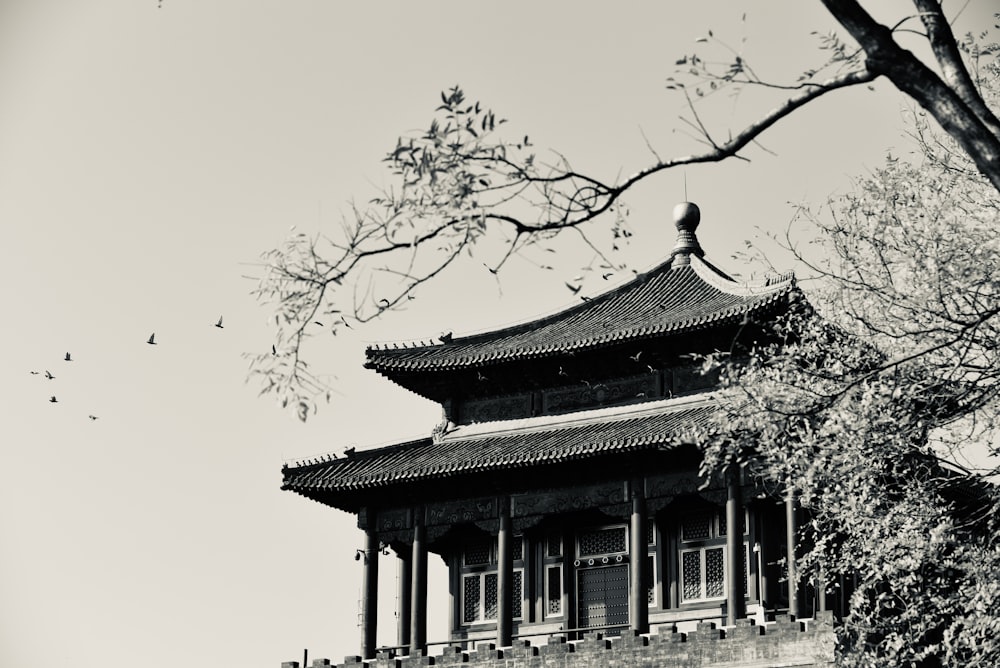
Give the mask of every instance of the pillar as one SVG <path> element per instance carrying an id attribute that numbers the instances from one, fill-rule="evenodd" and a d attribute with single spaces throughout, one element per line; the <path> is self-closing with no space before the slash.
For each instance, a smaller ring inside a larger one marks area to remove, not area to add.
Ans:
<path id="1" fill-rule="evenodd" d="M 736 621 L 745 617 L 745 581 L 743 572 L 744 552 L 742 524 L 744 516 L 740 467 L 735 463 L 731 463 L 727 470 L 727 492 L 726 511 L 727 533 L 726 539 L 729 564 L 726 575 L 727 579 L 727 625 L 734 626 Z"/>
<path id="2" fill-rule="evenodd" d="M 798 530 L 797 513 L 797 505 L 793 491 L 789 490 L 785 500 L 786 520 L 786 539 L 787 549 L 786 560 L 788 587 L 788 596 L 789 614 L 800 617 L 796 557 L 796 546 Z"/>
<path id="3" fill-rule="evenodd" d="M 411 555 L 402 550 L 398 555 L 397 625 L 397 645 L 401 648 L 408 648 L 410 643 L 411 621 L 411 588 L 412 584 Z"/>
<path id="4" fill-rule="evenodd" d="M 512 645 L 512 635 L 513 617 L 512 613 L 513 593 L 513 580 L 512 535 L 509 497 L 500 498 L 499 507 L 499 513 L 497 583 L 498 590 L 497 613 L 497 647 L 508 647 Z"/>
<path id="5" fill-rule="evenodd" d="M 376 655 L 376 643 L 378 588 L 378 559 L 380 551 L 379 541 L 375 530 L 370 527 L 366 531 L 366 537 L 364 553 L 364 564 L 362 610 L 362 624 L 363 628 L 361 654 L 364 659 L 374 659 Z"/>
<path id="6" fill-rule="evenodd" d="M 426 530 L 424 522 L 424 509 L 420 507 L 414 510 L 412 554 L 411 559 L 411 571 L 410 654 L 414 656 L 420 656 L 426 648 L 427 574 L 427 559 Z"/>
<path id="7" fill-rule="evenodd" d="M 650 578 L 647 572 L 648 551 L 646 526 L 647 520 L 643 478 L 632 480 L 631 487 L 631 504 L 629 558 L 630 562 L 629 613 L 630 629 L 637 633 L 648 633 L 648 617 L 647 584 Z"/>

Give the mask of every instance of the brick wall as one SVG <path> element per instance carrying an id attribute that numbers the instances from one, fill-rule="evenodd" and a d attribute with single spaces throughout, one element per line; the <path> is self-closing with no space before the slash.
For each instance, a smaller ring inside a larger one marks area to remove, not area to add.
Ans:
<path id="1" fill-rule="evenodd" d="M 752 620 L 743 620 L 734 628 L 720 629 L 711 623 L 699 623 L 696 631 L 683 633 L 669 627 L 662 627 L 652 634 L 605 638 L 599 633 L 588 634 L 584 640 L 568 642 L 564 636 L 552 636 L 541 646 L 519 640 L 511 647 L 497 648 L 491 643 L 480 643 L 474 651 L 466 651 L 458 646 L 447 647 L 441 655 L 393 657 L 390 652 L 380 652 L 378 658 L 364 662 L 358 657 L 346 657 L 344 663 L 333 664 L 325 658 L 312 661 L 313 668 L 336 665 L 340 668 L 414 668 L 418 666 L 450 666 L 462 664 L 468 668 L 703 668 L 765 668 L 772 667 L 831 668 L 834 664 L 834 636 L 832 615 L 821 613 L 815 619 L 796 621 L 784 616 L 763 626 L 754 624 Z M 282 668 L 300 668 L 299 662 L 282 662 Z"/>

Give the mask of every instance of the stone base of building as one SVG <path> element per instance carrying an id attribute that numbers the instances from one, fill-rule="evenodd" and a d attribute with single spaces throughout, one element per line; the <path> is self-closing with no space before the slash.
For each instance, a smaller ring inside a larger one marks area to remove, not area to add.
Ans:
<path id="1" fill-rule="evenodd" d="M 712 623 L 700 623 L 695 631 L 684 633 L 670 627 L 661 627 L 651 634 L 630 634 L 609 638 L 599 633 L 588 633 L 583 640 L 567 641 L 566 636 L 550 636 L 545 644 L 535 645 L 525 640 L 518 640 L 510 647 L 497 648 L 493 643 L 480 643 L 473 652 L 458 646 L 448 646 L 441 655 L 397 656 L 391 651 L 380 651 L 377 658 L 366 661 L 357 656 L 347 657 L 342 664 L 333 664 L 327 658 L 312 661 L 313 668 L 336 665 L 340 668 L 407 668 L 421 666 L 451 666 L 461 664 L 470 668 L 780 668 L 788 667 L 827 668 L 833 667 L 835 638 L 832 613 L 820 613 L 813 619 L 797 620 L 781 615 L 775 621 L 760 626 L 751 619 L 743 620 L 733 628 L 718 628 Z M 282 668 L 300 668 L 299 662 L 282 663 Z"/>

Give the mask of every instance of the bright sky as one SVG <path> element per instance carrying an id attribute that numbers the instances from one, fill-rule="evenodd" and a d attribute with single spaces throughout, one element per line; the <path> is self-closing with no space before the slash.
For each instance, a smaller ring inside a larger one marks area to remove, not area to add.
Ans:
<path id="1" fill-rule="evenodd" d="M 645 139 L 662 155 L 688 154 L 698 147 L 676 130 L 682 102 L 663 88 L 674 64 L 708 28 L 737 46 L 746 34 L 745 56 L 761 75 L 790 76 L 821 59 L 808 32 L 832 27 L 817 2 L 684 3 L 631 3 L 623 9 L 603 2 L 503 3 L 162 0 L 0 0 L 0 283 L 6 315 L 0 340 L 0 666 L 26 666 L 44 662 L 81 668 L 271 666 L 309 654 L 338 660 L 359 650 L 358 608 L 361 568 L 352 558 L 363 538 L 351 516 L 279 490 L 281 462 L 357 445 L 360 449 L 429 433 L 440 410 L 361 368 L 366 343 L 499 325 L 568 304 L 563 274 L 539 276 L 516 264 L 500 291 L 487 271 L 453 272 L 401 314 L 351 336 L 317 339 L 310 350 L 317 371 L 329 375 L 339 394 L 305 425 L 245 384 L 244 352 L 270 349 L 269 312 L 249 297 L 254 262 L 291 232 L 331 231 L 348 199 L 367 200 L 386 179 L 379 160 L 400 133 L 426 126 L 441 90 L 457 83 L 541 147 L 558 148 L 579 168 L 608 176 L 635 171 L 652 161 Z M 718 265 L 740 271 L 731 256 L 761 230 L 781 231 L 791 215 L 787 201 L 820 201 L 905 142 L 898 136 L 903 99 L 882 83 L 815 105 L 767 135 L 753 161 L 687 169 L 687 193 L 702 209 L 701 243 Z M 630 201 L 634 239 L 628 258 L 640 268 L 662 259 L 674 242 L 669 210 L 685 196 L 679 171 L 637 191 Z M 723 132 L 765 109 L 720 97 L 709 119 Z M 393 644 L 394 563 L 383 566 L 380 643 Z M 428 639 L 443 639 L 445 599 L 436 579 Z M 986 26 L 990 0 L 973 0 L 961 16 L 971 27 Z M 586 254 L 568 245 L 561 259 L 568 270 Z"/>

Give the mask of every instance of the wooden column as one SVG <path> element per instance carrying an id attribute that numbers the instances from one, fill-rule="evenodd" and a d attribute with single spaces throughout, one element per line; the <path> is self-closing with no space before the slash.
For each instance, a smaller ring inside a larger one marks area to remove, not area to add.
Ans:
<path id="1" fill-rule="evenodd" d="M 742 526 L 744 515 L 740 469 L 737 464 L 731 463 L 727 471 L 727 494 L 726 511 L 727 533 L 726 538 L 729 566 L 727 570 L 727 625 L 734 626 L 736 621 L 745 617 L 745 581 L 743 573 L 744 551 Z"/>
<path id="2" fill-rule="evenodd" d="M 410 644 L 411 620 L 411 590 L 412 582 L 411 555 L 402 550 L 398 555 L 397 628 L 397 645 L 402 648 L 408 648 Z"/>
<path id="3" fill-rule="evenodd" d="M 508 647 L 512 645 L 512 637 L 513 619 L 512 615 L 513 587 L 512 531 L 511 527 L 510 504 L 509 498 L 503 496 L 499 503 L 498 557 L 497 586 L 497 647 Z"/>
<path id="4" fill-rule="evenodd" d="M 787 548 L 786 561 L 788 588 L 788 596 L 789 614 L 800 617 L 797 576 L 796 557 L 796 544 L 798 531 L 797 512 L 797 504 L 794 496 L 794 492 L 790 490 L 787 495 L 785 504 L 786 516 L 786 540 Z"/>
<path id="5" fill-rule="evenodd" d="M 378 559 L 380 551 L 379 541 L 376 532 L 370 526 L 366 531 L 366 540 L 363 558 L 364 564 L 362 609 L 362 625 L 363 629 L 361 653 L 364 659 L 374 659 L 376 655 L 376 643 L 378 588 Z"/>
<path id="6" fill-rule="evenodd" d="M 414 656 L 420 656 L 426 648 L 427 574 L 427 559 L 426 530 L 424 522 L 424 510 L 421 506 L 414 510 L 412 554 L 411 561 L 412 576 L 411 580 L 410 647 L 410 654 Z"/>
<path id="7" fill-rule="evenodd" d="M 629 552 L 630 566 L 629 615 L 630 629 L 637 633 L 648 633 L 648 618 L 647 585 L 649 578 L 647 563 L 647 554 L 648 550 L 646 525 L 647 521 L 643 479 L 639 478 L 631 481 L 631 506 Z"/>

